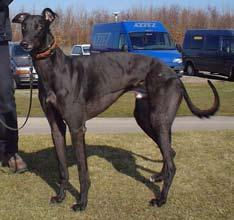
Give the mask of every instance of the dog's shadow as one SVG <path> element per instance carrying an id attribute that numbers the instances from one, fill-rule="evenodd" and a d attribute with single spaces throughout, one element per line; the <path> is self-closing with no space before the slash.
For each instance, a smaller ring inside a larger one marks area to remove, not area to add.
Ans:
<path id="1" fill-rule="evenodd" d="M 155 161 L 143 156 L 123 149 L 110 146 L 102 145 L 94 146 L 96 145 L 87 145 L 87 157 L 94 156 L 94 155 L 104 159 L 111 163 L 114 168 L 119 172 L 128 176 L 129 176 L 147 186 L 155 195 L 155 196 L 159 196 L 160 192 L 159 186 L 152 183 L 137 170 L 144 170 L 150 174 L 154 174 L 155 172 L 136 163 L 136 157 L 140 157 L 145 160 L 157 163 L 161 163 L 163 161 L 155 160 Z M 34 173 L 39 176 L 52 188 L 57 192 L 59 187 L 58 180 L 59 173 L 58 172 L 58 165 L 55 154 L 54 148 L 50 147 L 36 152 L 28 153 L 21 151 L 19 152 L 28 164 L 29 168 L 29 172 Z M 74 150 L 72 146 L 67 146 L 66 150 L 68 167 L 76 165 L 76 159 L 74 155 Z M 75 187 L 69 183 L 68 190 L 75 198 L 79 198 L 79 193 L 77 190 L 77 186 Z"/>

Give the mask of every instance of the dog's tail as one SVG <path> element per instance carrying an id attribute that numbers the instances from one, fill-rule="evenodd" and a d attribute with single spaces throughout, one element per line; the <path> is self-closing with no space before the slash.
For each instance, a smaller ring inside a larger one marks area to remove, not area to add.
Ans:
<path id="1" fill-rule="evenodd" d="M 182 82 L 183 93 L 183 96 L 187 104 L 187 105 L 192 113 L 200 118 L 208 118 L 213 115 L 218 111 L 220 105 L 220 101 L 218 93 L 215 87 L 212 83 L 212 82 L 208 80 L 209 81 L 207 81 L 213 92 L 214 96 L 214 101 L 212 107 L 208 109 L 204 110 L 202 110 L 196 107 L 192 102 L 187 92 L 185 87 Z"/>

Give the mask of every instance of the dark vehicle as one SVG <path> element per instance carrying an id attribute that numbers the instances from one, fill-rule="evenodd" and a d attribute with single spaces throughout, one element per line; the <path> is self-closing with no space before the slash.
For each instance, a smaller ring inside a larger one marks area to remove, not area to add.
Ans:
<path id="1" fill-rule="evenodd" d="M 31 64 L 32 62 L 28 52 L 24 51 L 19 44 L 20 43 L 11 42 L 9 45 L 10 50 L 11 64 L 11 69 L 13 73 L 14 83 L 15 88 L 18 88 L 28 86 L 30 85 L 30 70 Z M 33 85 L 36 86 L 38 82 L 38 76 L 34 68 L 33 69 Z"/>
<path id="2" fill-rule="evenodd" d="M 234 80 L 234 29 L 218 30 L 207 30 L 188 30 L 185 35 L 183 45 L 183 50 L 182 54 L 185 70 L 189 75 L 195 75 L 199 73 L 199 71 L 204 71 L 212 73 L 221 74 L 219 75 L 227 76 L 230 80 Z"/>

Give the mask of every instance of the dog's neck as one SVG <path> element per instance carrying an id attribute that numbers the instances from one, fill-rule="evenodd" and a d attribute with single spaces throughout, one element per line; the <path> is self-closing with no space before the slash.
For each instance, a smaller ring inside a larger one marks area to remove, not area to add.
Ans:
<path id="1" fill-rule="evenodd" d="M 39 50 L 35 51 L 32 53 L 32 57 L 37 60 L 44 59 L 48 58 L 49 57 L 53 54 L 55 49 L 56 49 L 57 45 L 55 38 L 49 33 L 50 34 L 47 34 L 46 38 L 44 42 L 45 42 L 41 47 Z"/>
<path id="2" fill-rule="evenodd" d="M 32 56 L 33 64 L 39 76 L 42 81 L 41 82 L 48 84 L 50 88 L 54 83 L 54 81 L 56 81 L 55 72 L 57 72 L 58 71 L 53 69 L 58 69 L 63 68 L 61 65 L 64 59 L 66 59 L 66 57 L 62 50 L 57 46 L 53 49 L 52 53 L 48 53 L 48 55 L 39 58 L 35 56 L 41 53 L 42 52 L 42 49 L 40 49 L 41 52 L 39 53 L 38 52 L 33 54 Z M 48 48 L 49 44 L 53 44 L 53 38 L 51 38 L 46 41 L 47 42 L 43 48 L 44 49 Z M 46 84 L 45 87 L 47 87 Z"/>

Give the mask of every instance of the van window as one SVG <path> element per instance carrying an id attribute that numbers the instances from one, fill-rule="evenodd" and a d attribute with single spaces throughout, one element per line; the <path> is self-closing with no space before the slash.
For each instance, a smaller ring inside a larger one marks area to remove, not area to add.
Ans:
<path id="1" fill-rule="evenodd" d="M 124 34 L 120 34 L 119 41 L 119 49 L 122 49 L 124 45 L 126 45 L 127 44 L 126 39 L 126 35 Z"/>
<path id="2" fill-rule="evenodd" d="M 98 48 L 104 48 L 110 46 L 108 45 L 109 41 L 110 37 L 111 37 L 111 33 L 107 33 L 109 32 L 105 33 L 99 33 L 95 34 L 93 42 L 93 47 Z"/>
<path id="3" fill-rule="evenodd" d="M 196 36 L 192 36 L 191 42 L 190 46 L 191 44 L 191 49 L 202 49 L 204 40 L 204 37 L 200 35 L 194 35 Z"/>
<path id="4" fill-rule="evenodd" d="M 209 50 L 213 50 L 217 51 L 219 48 L 219 37 L 217 36 L 207 36 L 206 38 L 205 49 Z"/>
<path id="5" fill-rule="evenodd" d="M 84 53 L 90 53 L 90 46 L 83 46 L 83 49 Z"/>
<path id="6" fill-rule="evenodd" d="M 164 32 L 134 32 L 129 34 L 131 40 L 132 46 L 133 49 L 138 50 L 156 50 L 160 49 L 160 50 L 164 49 L 166 50 L 175 49 L 175 45 L 169 34 Z"/>
<path id="7" fill-rule="evenodd" d="M 222 46 L 222 51 L 226 53 L 230 53 L 234 54 L 234 38 L 231 38 L 227 39 L 223 39 Z"/>
<path id="8" fill-rule="evenodd" d="M 106 49 L 111 49 L 109 48 L 115 49 L 113 48 L 118 48 L 119 44 L 119 32 L 105 32 L 101 33 L 96 33 L 94 36 L 92 46 L 93 44 L 93 48 Z"/>

